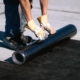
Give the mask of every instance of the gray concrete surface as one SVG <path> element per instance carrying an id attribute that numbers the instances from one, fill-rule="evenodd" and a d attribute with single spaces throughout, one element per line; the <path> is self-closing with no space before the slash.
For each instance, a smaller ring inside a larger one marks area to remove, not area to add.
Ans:
<path id="1" fill-rule="evenodd" d="M 72 38 L 73 39 L 80 41 L 80 35 L 79 37 L 80 31 L 80 3 L 79 3 L 80 1 L 78 0 L 49 0 L 48 13 L 49 21 L 53 28 L 57 30 L 58 29 L 68 24 L 73 24 L 77 27 L 77 31 L 78 29 L 77 35 Z M 8 48 L 3 47 L 2 40 L 5 29 L 5 22 L 4 7 L 3 0 L 0 0 L 0 39 L 1 37 L 0 42 L 0 61 L 3 61 L 9 58 L 10 56 L 11 58 L 11 56 L 14 51 L 12 50 L 6 49 Z M 36 18 L 39 16 L 40 16 L 41 12 L 40 11 L 39 0 L 34 0 L 33 3 L 33 10 L 32 8 L 33 17 L 37 24 L 38 24 L 38 22 Z M 29 35 L 33 37 L 34 38 L 36 38 L 34 34 L 28 30 L 26 29 L 27 30 L 23 33 L 26 35 Z"/>

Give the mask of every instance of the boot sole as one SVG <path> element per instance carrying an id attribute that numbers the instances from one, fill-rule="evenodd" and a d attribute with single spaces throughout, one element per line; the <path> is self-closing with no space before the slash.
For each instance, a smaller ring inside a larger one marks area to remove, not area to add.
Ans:
<path id="1" fill-rule="evenodd" d="M 13 50 L 16 50 L 13 46 L 9 44 L 9 42 L 4 39 L 3 40 L 3 45 Z"/>

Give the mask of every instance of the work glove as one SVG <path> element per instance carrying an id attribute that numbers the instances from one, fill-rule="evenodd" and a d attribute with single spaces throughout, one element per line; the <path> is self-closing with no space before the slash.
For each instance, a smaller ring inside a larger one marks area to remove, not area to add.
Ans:
<path id="1" fill-rule="evenodd" d="M 42 15 L 44 16 L 41 16 L 37 18 L 40 24 L 40 26 L 50 34 L 55 34 L 56 32 L 50 25 L 48 21 L 47 15 Z"/>
<path id="2" fill-rule="evenodd" d="M 26 22 L 28 23 L 24 26 L 27 28 L 33 32 L 35 33 L 33 34 L 37 35 L 35 36 L 39 38 L 40 41 L 41 39 L 41 41 L 46 39 L 48 36 L 41 27 L 37 26 L 33 20 L 28 21 L 30 22 Z"/>

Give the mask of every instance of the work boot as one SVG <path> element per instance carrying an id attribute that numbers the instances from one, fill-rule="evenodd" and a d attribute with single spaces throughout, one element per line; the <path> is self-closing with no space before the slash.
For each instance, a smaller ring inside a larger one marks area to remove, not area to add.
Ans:
<path id="1" fill-rule="evenodd" d="M 9 48 L 13 50 L 17 50 L 21 49 L 24 45 L 23 44 L 19 44 L 17 40 L 15 39 L 17 38 L 11 37 L 4 37 L 3 41 L 3 45 L 4 45 Z"/>
<path id="2" fill-rule="evenodd" d="M 50 34 L 55 34 L 56 32 L 50 25 L 48 21 L 47 15 L 42 15 L 44 16 L 41 16 L 37 18 L 40 24 L 40 26 Z"/>
<path id="3" fill-rule="evenodd" d="M 32 42 L 32 38 L 28 36 L 24 36 L 21 32 L 20 34 L 17 35 L 17 33 L 15 37 L 4 37 L 3 42 L 4 45 L 9 48 L 14 50 L 18 50 L 26 46 L 28 45 L 26 44 L 30 44 Z"/>
<path id="4" fill-rule="evenodd" d="M 48 36 L 44 31 L 43 29 L 36 25 L 34 21 L 32 20 L 31 20 L 28 22 L 27 23 L 24 27 L 25 27 L 33 32 L 36 36 L 37 37 L 38 37 L 40 41 L 45 40 Z"/>
<path id="5" fill-rule="evenodd" d="M 19 32 L 21 33 L 15 35 L 16 40 L 19 40 L 19 42 L 28 44 L 32 42 L 34 40 L 29 36 L 24 36 L 23 32 Z"/>

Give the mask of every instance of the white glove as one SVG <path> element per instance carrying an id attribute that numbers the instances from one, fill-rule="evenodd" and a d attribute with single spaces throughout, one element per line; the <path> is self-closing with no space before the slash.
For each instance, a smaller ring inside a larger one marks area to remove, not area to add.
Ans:
<path id="1" fill-rule="evenodd" d="M 56 32 L 50 25 L 48 22 L 47 15 L 42 15 L 44 16 L 41 16 L 37 18 L 39 22 L 41 27 L 45 30 L 49 32 L 49 34 L 55 34 Z"/>
<path id="2" fill-rule="evenodd" d="M 41 27 L 37 26 L 33 20 L 32 20 L 28 22 L 27 21 L 27 25 L 25 27 L 32 31 L 33 33 L 34 31 L 34 33 L 39 39 L 40 40 L 45 40 L 48 36 Z"/>

